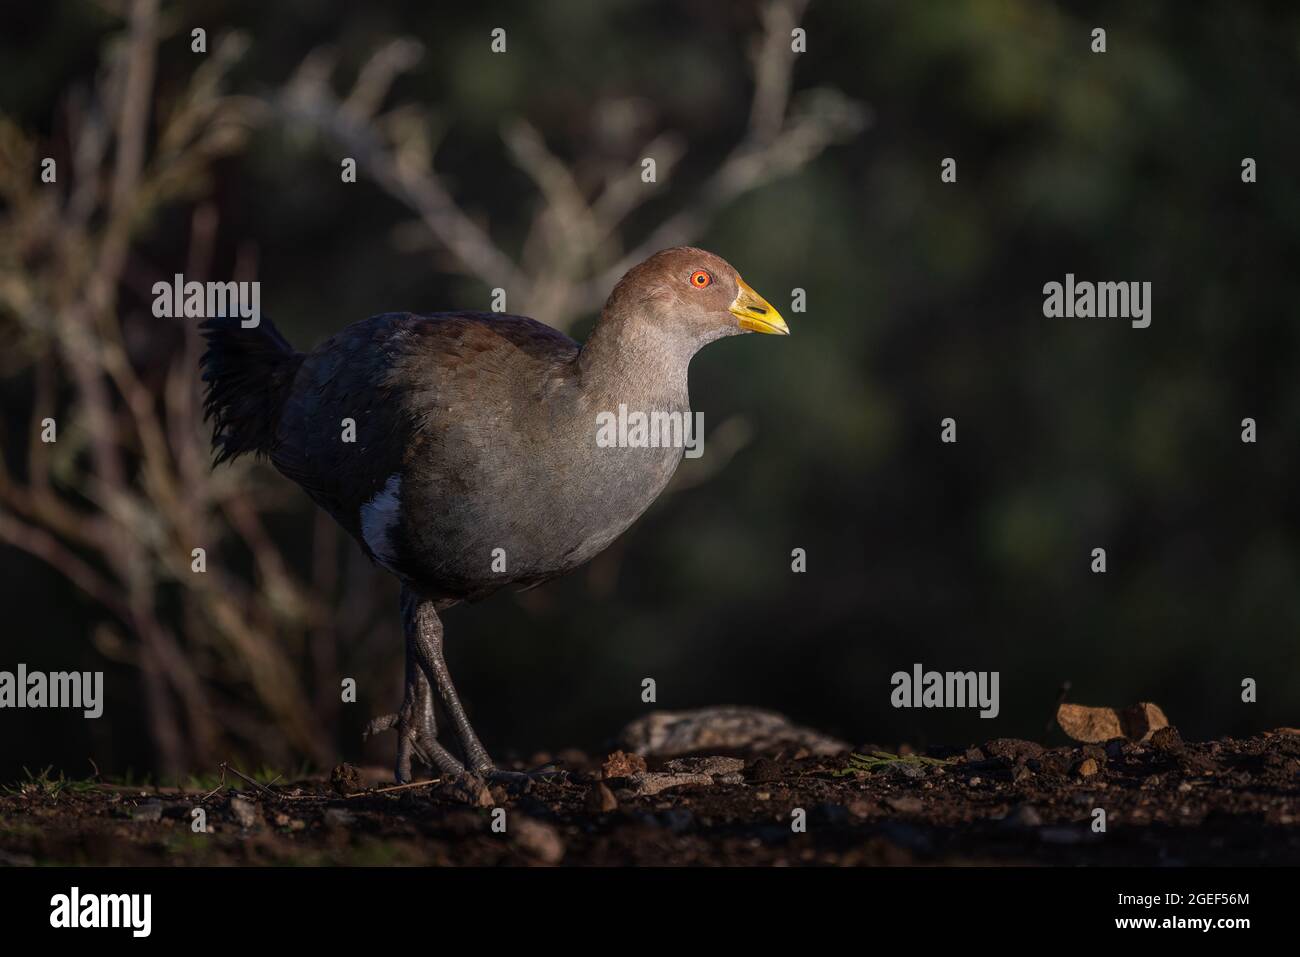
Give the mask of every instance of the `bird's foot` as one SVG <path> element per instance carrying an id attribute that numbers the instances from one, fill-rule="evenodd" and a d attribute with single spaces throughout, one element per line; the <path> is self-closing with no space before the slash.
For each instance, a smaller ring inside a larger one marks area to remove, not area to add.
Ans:
<path id="1" fill-rule="evenodd" d="M 396 729 L 398 736 L 398 744 L 395 771 L 395 777 L 398 783 L 408 783 L 412 780 L 411 767 L 413 757 L 429 768 L 450 776 L 464 775 L 466 767 L 440 744 L 430 729 L 399 712 L 372 719 L 363 731 L 363 741 L 375 734 Z"/>
<path id="2" fill-rule="evenodd" d="M 500 784 L 511 790 L 523 793 L 529 792 L 534 782 L 555 783 L 565 783 L 568 778 L 568 772 L 552 763 L 529 771 L 517 771 L 500 769 L 490 765 L 477 772 L 489 783 Z"/>

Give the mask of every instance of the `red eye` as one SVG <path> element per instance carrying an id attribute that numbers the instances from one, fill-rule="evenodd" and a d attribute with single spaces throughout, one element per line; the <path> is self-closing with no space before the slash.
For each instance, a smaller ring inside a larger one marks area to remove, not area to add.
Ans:
<path id="1" fill-rule="evenodd" d="M 710 275 L 705 270 L 696 270 L 691 277 L 691 284 L 697 288 L 703 288 L 709 286 L 712 280 Z"/>

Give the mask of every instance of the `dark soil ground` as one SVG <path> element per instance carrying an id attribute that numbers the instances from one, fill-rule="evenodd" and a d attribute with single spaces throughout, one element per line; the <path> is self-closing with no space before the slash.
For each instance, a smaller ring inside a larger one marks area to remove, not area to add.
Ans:
<path id="1" fill-rule="evenodd" d="M 648 772 L 621 757 L 567 755 L 568 780 L 536 782 L 524 794 L 470 780 L 391 789 L 344 765 L 331 778 L 260 786 L 229 777 L 237 785 L 203 792 L 30 778 L 0 794 L 0 864 L 304 864 L 568 865 L 1157 864 L 1300 864 L 1300 733 L 1278 731 L 1248 738 L 1184 744 L 1170 727 L 1143 744 L 1122 742 L 1045 749 L 1034 742 L 1000 739 L 966 750 L 866 760 L 845 755 L 819 758 L 796 750 L 758 755 L 686 758 L 672 764 L 651 760 Z M 207 833 L 193 831 L 193 808 L 205 809 Z M 1105 810 L 1105 833 L 1093 831 L 1094 808 Z M 795 808 L 806 812 L 806 831 L 794 830 Z"/>

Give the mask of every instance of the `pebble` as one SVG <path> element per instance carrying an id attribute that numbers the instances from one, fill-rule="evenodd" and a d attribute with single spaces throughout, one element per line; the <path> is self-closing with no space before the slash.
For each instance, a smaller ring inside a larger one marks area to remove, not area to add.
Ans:
<path id="1" fill-rule="evenodd" d="M 563 859 L 565 852 L 565 844 L 558 830 L 550 824 L 528 816 L 516 814 L 508 826 L 512 833 L 517 847 L 545 864 L 552 865 L 557 864 Z"/>
<path id="2" fill-rule="evenodd" d="M 664 766 L 667 771 L 675 773 L 723 775 L 738 774 L 744 770 L 745 764 L 743 760 L 731 757 L 715 756 L 693 758 L 682 758 L 667 761 Z"/>
<path id="3" fill-rule="evenodd" d="M 638 773 L 644 773 L 647 769 L 646 761 L 641 755 L 617 750 L 608 755 L 602 768 L 605 779 L 630 777 Z"/>
<path id="4" fill-rule="evenodd" d="M 346 796 L 364 790 L 364 784 L 359 770 L 353 765 L 344 763 L 335 767 L 331 772 L 330 785 L 336 793 Z"/>
<path id="5" fill-rule="evenodd" d="M 1035 758 L 1040 757 L 1044 750 L 1043 746 L 1032 741 L 1008 738 L 998 738 L 985 743 L 982 749 L 988 755 L 1012 761 L 1023 758 Z"/>
<path id="6" fill-rule="evenodd" d="M 627 779 L 635 794 L 644 795 L 654 795 L 668 788 L 686 785 L 713 785 L 713 775 L 658 772 L 646 772 L 632 775 Z"/>
<path id="7" fill-rule="evenodd" d="M 597 813 L 607 813 L 615 810 L 619 807 L 619 802 L 609 787 L 602 782 L 596 782 L 588 789 L 585 800 L 586 810 Z"/>
<path id="8" fill-rule="evenodd" d="M 479 807 L 489 807 L 493 805 L 493 796 L 482 778 L 470 773 L 447 778 L 432 792 L 432 796 L 444 801 Z"/>
<path id="9" fill-rule="evenodd" d="M 253 828 L 259 823 L 259 814 L 257 806 L 252 800 L 241 795 L 235 795 L 230 798 L 229 808 L 237 823 L 244 828 Z"/>
<path id="10" fill-rule="evenodd" d="M 921 799 L 911 796 L 895 796 L 886 798 L 885 803 L 894 810 L 900 813 L 918 813 L 922 811 L 924 807 L 924 803 Z"/>

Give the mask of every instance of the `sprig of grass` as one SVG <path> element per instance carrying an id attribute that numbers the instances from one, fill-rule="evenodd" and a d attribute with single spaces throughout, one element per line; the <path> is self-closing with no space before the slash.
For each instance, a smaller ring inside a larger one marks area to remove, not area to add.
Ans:
<path id="1" fill-rule="evenodd" d="M 5 786 L 6 793 L 20 795 L 38 795 L 57 800 L 64 791 L 75 793 L 85 793 L 95 790 L 97 782 L 92 779 L 75 780 L 67 778 L 61 770 L 55 777 L 52 764 L 43 769 L 38 773 L 34 773 L 24 765 L 23 770 L 23 777 L 15 786 Z"/>
<path id="2" fill-rule="evenodd" d="M 857 772 L 874 773 L 895 764 L 901 764 L 926 767 L 948 765 L 951 759 L 941 759 L 918 755 L 898 755 L 883 751 L 875 751 L 868 754 L 852 753 L 847 767 L 831 773 L 837 777 L 848 776 Z"/>

